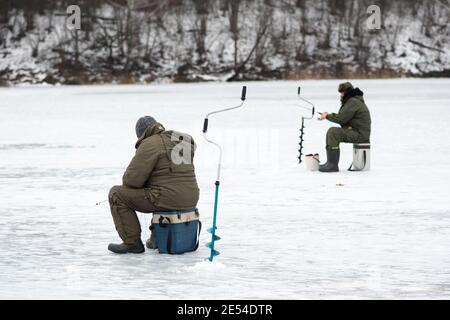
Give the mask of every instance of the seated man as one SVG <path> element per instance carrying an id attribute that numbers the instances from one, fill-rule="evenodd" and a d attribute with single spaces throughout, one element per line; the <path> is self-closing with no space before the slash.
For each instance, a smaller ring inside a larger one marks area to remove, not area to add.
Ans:
<path id="1" fill-rule="evenodd" d="M 199 199 L 199 191 L 196 179 L 193 161 L 195 149 L 195 143 L 190 135 L 173 131 L 168 131 L 152 117 L 146 116 L 138 120 L 136 126 L 136 132 L 138 140 L 135 146 L 137 150 L 123 176 L 123 185 L 113 187 L 109 194 L 109 201 L 114 224 L 123 244 L 110 244 L 108 249 L 115 253 L 141 253 L 145 251 L 141 238 L 141 227 L 135 211 L 150 213 L 157 211 L 172 210 L 190 210 L 195 208 Z M 147 242 L 147 247 L 156 249 L 153 236 Z"/>
<path id="2" fill-rule="evenodd" d="M 351 83 L 347 82 L 339 85 L 338 91 L 341 93 L 341 107 L 338 113 L 331 113 L 323 112 L 319 120 L 326 119 L 337 124 L 341 125 L 341 128 L 333 127 L 328 130 L 326 140 L 327 162 L 319 167 L 319 171 L 324 172 L 336 172 L 340 170 L 338 166 L 340 155 L 339 143 L 343 142 L 348 143 L 369 143 L 371 130 L 371 118 L 369 110 L 364 101 L 363 96 L 363 92 L 358 88 L 353 88 Z"/>

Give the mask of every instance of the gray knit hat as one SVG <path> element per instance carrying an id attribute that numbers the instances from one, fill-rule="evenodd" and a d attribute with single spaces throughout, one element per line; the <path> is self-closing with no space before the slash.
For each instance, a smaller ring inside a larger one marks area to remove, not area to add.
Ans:
<path id="1" fill-rule="evenodd" d="M 149 116 L 146 116 L 139 118 L 136 124 L 136 134 L 139 139 L 144 133 L 147 128 L 155 124 L 156 124 L 156 120 L 153 117 Z"/>

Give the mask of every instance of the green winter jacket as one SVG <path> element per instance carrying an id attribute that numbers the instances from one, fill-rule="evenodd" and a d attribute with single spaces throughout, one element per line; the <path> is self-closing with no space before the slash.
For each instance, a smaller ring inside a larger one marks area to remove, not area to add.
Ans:
<path id="1" fill-rule="evenodd" d="M 360 135 L 358 140 L 370 142 L 371 126 L 371 119 L 370 112 L 364 101 L 363 97 L 363 93 L 357 88 L 353 90 L 353 95 L 345 101 L 337 114 L 335 113 L 328 114 L 327 119 L 332 122 L 339 124 L 342 128 L 351 129 L 357 131 Z"/>
<path id="2" fill-rule="evenodd" d="M 195 208 L 199 199 L 199 189 L 197 184 L 193 162 L 195 147 L 195 143 L 191 136 L 186 134 L 173 131 L 165 131 L 165 129 L 161 124 L 158 123 L 146 129 L 142 137 L 137 141 L 136 146 L 137 151 L 126 170 L 123 176 L 123 185 L 133 188 L 144 188 L 150 200 L 155 206 L 166 209 L 183 210 L 187 210 Z M 185 150 L 190 151 L 189 155 L 182 155 Z"/>

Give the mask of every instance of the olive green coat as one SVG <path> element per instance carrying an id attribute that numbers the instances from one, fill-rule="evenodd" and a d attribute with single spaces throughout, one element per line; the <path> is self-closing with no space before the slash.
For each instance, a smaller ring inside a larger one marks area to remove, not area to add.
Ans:
<path id="1" fill-rule="evenodd" d="M 136 143 L 136 153 L 123 176 L 123 185 L 132 188 L 139 189 L 144 188 L 151 202 L 157 207 L 166 209 L 187 210 L 195 208 L 199 199 L 199 189 L 197 184 L 193 162 L 195 147 L 195 143 L 191 136 L 173 131 L 166 131 L 161 124 L 157 123 L 145 131 L 143 135 Z M 183 151 L 190 150 L 191 154 L 183 157 L 189 161 L 179 161 L 180 158 L 175 158 L 175 163 L 172 159 L 173 154 L 180 154 L 181 147 Z"/>
<path id="2" fill-rule="evenodd" d="M 335 113 L 328 114 L 327 119 L 332 122 L 339 124 L 344 129 L 349 129 L 357 132 L 358 136 L 356 140 L 359 142 L 370 142 L 371 126 L 371 118 L 369 110 L 362 96 L 358 95 L 350 98 L 344 103 L 337 114 Z"/>

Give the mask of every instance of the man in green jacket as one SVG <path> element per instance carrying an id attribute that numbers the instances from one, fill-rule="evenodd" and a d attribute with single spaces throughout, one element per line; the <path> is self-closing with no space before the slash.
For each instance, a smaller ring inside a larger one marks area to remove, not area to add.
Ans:
<path id="1" fill-rule="evenodd" d="M 195 143 L 192 137 L 184 133 L 173 131 L 168 131 L 152 117 L 146 116 L 138 120 L 136 126 L 136 133 L 138 140 L 135 146 L 137 150 L 135 155 L 124 173 L 121 186 L 114 186 L 109 193 L 109 201 L 114 224 L 123 244 L 110 244 L 108 249 L 115 253 L 141 253 L 145 251 L 141 238 L 141 227 L 135 211 L 147 213 L 168 210 L 188 210 L 195 209 L 199 198 L 199 191 L 196 179 L 193 161 L 195 149 Z M 147 248 L 156 249 L 153 236 L 147 242 Z"/>
<path id="2" fill-rule="evenodd" d="M 338 90 L 341 95 L 341 107 L 338 113 L 331 113 L 323 112 L 319 120 L 326 120 L 339 124 L 342 128 L 333 127 L 328 130 L 326 140 L 327 162 L 319 167 L 319 171 L 324 172 L 336 172 L 340 170 L 338 166 L 340 155 L 339 143 L 343 142 L 348 143 L 369 143 L 371 130 L 371 118 L 369 110 L 363 98 L 363 92 L 358 88 L 354 88 L 350 81 L 339 85 Z"/>

